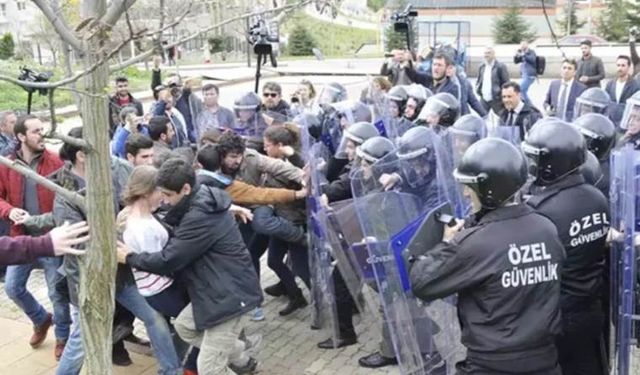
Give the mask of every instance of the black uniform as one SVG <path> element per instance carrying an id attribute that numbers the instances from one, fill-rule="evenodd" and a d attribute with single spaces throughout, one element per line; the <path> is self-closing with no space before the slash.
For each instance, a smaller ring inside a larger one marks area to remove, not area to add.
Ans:
<path id="1" fill-rule="evenodd" d="M 539 213 L 550 219 L 556 226 L 566 252 L 567 258 L 562 268 L 561 306 L 563 326 L 563 333 L 557 342 L 561 367 L 565 375 L 578 374 L 603 374 L 603 358 L 600 350 L 601 328 L 604 317 L 601 302 L 601 292 L 605 253 L 606 239 L 609 227 L 608 213 L 609 209 L 608 201 L 598 189 L 586 183 L 580 173 L 574 173 L 543 189 L 540 193 L 530 198 L 527 203 Z"/>
<path id="2" fill-rule="evenodd" d="M 456 235 L 450 244 L 441 243 L 414 262 L 409 272 L 413 291 L 418 298 L 430 301 L 458 293 L 458 313 L 462 331 L 461 340 L 467 349 L 467 360 L 456 365 L 460 374 L 559 374 L 554 338 L 560 331 L 560 267 L 565 255 L 555 227 L 551 221 L 534 212 L 532 208 L 522 204 L 498 208 L 487 213 L 472 227 L 465 229 Z"/>

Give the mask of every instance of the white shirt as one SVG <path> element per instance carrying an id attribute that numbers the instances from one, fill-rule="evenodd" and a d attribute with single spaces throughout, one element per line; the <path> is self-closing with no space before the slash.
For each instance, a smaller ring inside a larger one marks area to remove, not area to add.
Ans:
<path id="1" fill-rule="evenodd" d="M 490 64 L 485 62 L 485 68 L 483 73 L 482 90 L 481 89 L 482 98 L 487 102 L 493 100 L 492 91 L 492 69 L 494 65 L 495 61 Z"/>
<path id="2" fill-rule="evenodd" d="M 123 238 L 124 242 L 131 251 L 138 253 L 143 252 L 147 252 L 151 253 L 160 252 L 168 241 L 168 232 L 154 217 L 149 218 L 138 218 L 128 220 L 126 229 L 123 234 Z M 133 274 L 140 294 L 144 297 L 152 296 L 161 292 L 170 286 L 174 282 L 172 278 L 134 269 Z"/>
<path id="3" fill-rule="evenodd" d="M 627 80 L 623 82 L 617 80 L 615 85 L 616 103 L 620 103 L 621 96 L 625 86 L 628 80 Z"/>

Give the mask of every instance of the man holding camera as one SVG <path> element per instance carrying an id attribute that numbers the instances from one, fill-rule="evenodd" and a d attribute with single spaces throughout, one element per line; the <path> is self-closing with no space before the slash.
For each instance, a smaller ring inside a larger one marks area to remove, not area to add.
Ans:
<path id="1" fill-rule="evenodd" d="M 529 88 L 534 81 L 537 75 L 536 63 L 537 59 L 535 51 L 529 48 L 529 45 L 527 41 L 523 40 L 520 44 L 520 48 L 514 57 L 514 64 L 520 64 L 520 69 L 522 81 L 520 85 L 522 97 L 525 102 L 531 104 L 531 100 L 528 96 L 528 92 Z"/>
<path id="2" fill-rule="evenodd" d="M 390 54 L 384 54 L 388 58 L 383 64 L 381 68 L 380 75 L 387 77 L 393 86 L 400 85 L 408 85 L 414 82 L 406 73 L 405 68 L 409 66 L 411 59 L 411 53 L 406 50 L 392 50 Z"/>

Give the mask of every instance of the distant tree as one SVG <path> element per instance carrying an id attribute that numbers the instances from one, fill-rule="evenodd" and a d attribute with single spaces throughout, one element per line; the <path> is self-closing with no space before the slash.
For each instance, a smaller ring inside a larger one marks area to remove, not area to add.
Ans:
<path id="1" fill-rule="evenodd" d="M 376 12 L 383 8 L 385 5 L 386 1 L 384 0 L 367 0 L 367 7 Z"/>
<path id="2" fill-rule="evenodd" d="M 522 8 L 519 7 L 516 2 L 513 2 L 511 6 L 507 8 L 505 13 L 500 16 L 494 18 L 493 23 L 493 32 L 494 42 L 497 44 L 515 44 L 521 42 L 522 40 L 533 41 L 536 37 L 536 33 L 532 25 L 527 22 L 525 18 L 521 16 L 522 12 Z"/>
<path id="3" fill-rule="evenodd" d="M 289 40 L 287 48 L 289 55 L 294 56 L 307 56 L 313 54 L 312 49 L 315 44 L 314 40 L 310 32 L 301 24 L 296 24 L 292 30 L 290 34 Z"/>
<path id="4" fill-rule="evenodd" d="M 598 24 L 598 33 L 603 37 L 609 41 L 616 42 L 622 42 L 628 40 L 629 18 L 629 14 L 626 10 L 631 7 L 629 2 L 624 0 L 611 0 L 606 5 L 606 9 L 601 14 Z"/>
<path id="5" fill-rule="evenodd" d="M 640 26 L 640 2 L 636 1 L 630 1 L 626 2 L 625 6 L 627 10 L 627 21 L 629 26 L 634 25 Z"/>
<path id="6" fill-rule="evenodd" d="M 387 27 L 384 32 L 384 43 L 386 51 L 390 51 L 396 49 L 405 49 L 407 45 L 406 40 L 406 35 L 401 32 L 396 32 L 394 29 L 393 23 L 390 23 Z"/>
<path id="7" fill-rule="evenodd" d="M 9 59 L 14 56 L 15 44 L 11 33 L 5 33 L 0 40 L 0 59 L 5 60 Z"/>
<path id="8" fill-rule="evenodd" d="M 586 23 L 586 21 L 578 19 L 576 10 L 576 6 L 574 1 L 567 1 L 563 8 L 562 17 L 559 17 L 556 22 L 558 33 L 563 36 L 576 34 L 580 28 L 582 28 Z M 570 22 L 567 22 L 569 15 Z M 570 30 L 567 30 L 567 27 L 570 27 Z"/>

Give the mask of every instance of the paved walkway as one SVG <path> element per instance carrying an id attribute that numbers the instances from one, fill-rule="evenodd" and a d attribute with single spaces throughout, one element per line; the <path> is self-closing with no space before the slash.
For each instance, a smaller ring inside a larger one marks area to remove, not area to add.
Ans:
<path id="1" fill-rule="evenodd" d="M 264 305 L 266 320 L 262 322 L 252 322 L 247 328 L 249 334 L 258 333 L 263 335 L 262 347 L 258 356 L 260 374 L 276 375 L 293 374 L 314 374 L 325 375 L 344 374 L 365 375 L 400 374 L 396 366 L 380 370 L 371 370 L 357 367 L 357 359 L 376 350 L 378 341 L 379 329 L 370 317 L 363 320 L 359 317 L 355 318 L 360 343 L 340 350 L 323 350 L 316 348 L 316 343 L 328 337 L 326 332 L 310 330 L 310 307 L 283 318 L 278 315 L 278 311 L 283 308 L 286 302 L 284 298 L 274 298 L 267 296 Z M 27 375 L 54 374 L 56 366 L 53 354 L 54 339 L 52 329 L 42 347 L 36 350 L 30 348 L 28 341 L 32 331 L 30 321 L 7 297 L 4 292 L 0 292 L 0 362 L 0 374 Z M 125 368 L 115 367 L 114 375 L 154 375 L 157 369 L 154 358 L 132 353 L 134 365 Z M 30 279 L 28 287 L 38 301 L 50 310 L 46 286 L 41 270 L 35 270 Z M 266 267 L 266 256 L 263 260 L 262 287 L 275 283 L 277 277 Z M 145 336 L 144 328 L 140 322 L 136 321 L 136 333 Z"/>

